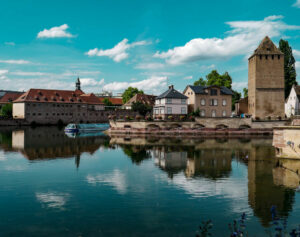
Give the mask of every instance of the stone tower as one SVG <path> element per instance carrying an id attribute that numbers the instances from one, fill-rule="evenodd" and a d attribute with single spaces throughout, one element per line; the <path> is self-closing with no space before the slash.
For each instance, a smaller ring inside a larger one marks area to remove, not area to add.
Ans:
<path id="1" fill-rule="evenodd" d="M 76 83 L 76 90 L 81 90 L 81 83 L 79 78 L 78 76 Z"/>
<path id="2" fill-rule="evenodd" d="M 285 97 L 284 96 L 284 55 L 275 45 L 267 35 L 262 41 L 251 57 L 248 60 L 248 111 L 252 116 L 254 118 L 265 119 L 269 116 L 274 117 L 279 117 L 284 118 L 285 115 L 284 110 Z"/>

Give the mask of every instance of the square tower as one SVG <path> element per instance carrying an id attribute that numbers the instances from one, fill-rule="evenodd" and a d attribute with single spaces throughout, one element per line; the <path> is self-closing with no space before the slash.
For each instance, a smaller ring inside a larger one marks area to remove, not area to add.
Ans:
<path id="1" fill-rule="evenodd" d="M 248 60 L 248 109 L 249 113 L 254 118 L 264 119 L 269 116 L 274 117 L 280 116 L 283 119 L 285 115 L 284 108 L 285 99 L 284 94 L 284 55 L 275 45 L 267 35 L 262 41 L 251 57 Z"/>

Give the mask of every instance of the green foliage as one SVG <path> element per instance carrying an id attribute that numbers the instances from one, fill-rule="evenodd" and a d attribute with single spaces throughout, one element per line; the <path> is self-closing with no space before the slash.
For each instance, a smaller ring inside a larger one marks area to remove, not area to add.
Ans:
<path id="1" fill-rule="evenodd" d="M 243 94 L 244 98 L 248 96 L 248 88 L 243 88 Z"/>
<path id="2" fill-rule="evenodd" d="M 139 94 L 143 94 L 145 93 L 141 90 L 136 89 L 138 88 L 129 87 L 123 92 L 122 96 L 122 100 L 124 104 L 125 103 L 133 97 L 134 95 Z"/>
<path id="3" fill-rule="evenodd" d="M 3 105 L 0 112 L 1 116 L 10 117 L 12 117 L 12 104 L 10 103 L 8 104 Z"/>
<path id="4" fill-rule="evenodd" d="M 151 158 L 151 156 L 150 152 L 145 149 L 145 148 L 137 146 L 126 145 L 122 145 L 124 146 L 121 146 L 124 152 L 132 161 L 134 163 L 138 165 L 144 160 L 147 159 Z"/>
<path id="5" fill-rule="evenodd" d="M 235 110 L 235 103 L 241 99 L 241 93 L 238 92 L 233 90 L 233 94 L 234 93 L 232 97 L 232 110 Z"/>
<path id="6" fill-rule="evenodd" d="M 136 101 L 138 102 L 133 102 L 132 105 L 132 110 L 139 113 L 140 115 L 145 116 L 147 113 L 152 111 L 152 107 L 149 105 L 141 103 L 143 102 Z"/>
<path id="7" fill-rule="evenodd" d="M 279 43 L 279 48 L 284 54 L 284 68 L 285 88 L 285 98 L 287 98 L 293 85 L 296 84 L 297 84 L 296 77 L 295 60 L 293 54 L 292 49 L 289 45 L 288 41 L 281 39 Z"/>
<path id="8" fill-rule="evenodd" d="M 107 106 L 112 106 L 113 105 L 111 101 L 107 98 L 104 98 L 103 101 L 104 105 Z"/>
<path id="9" fill-rule="evenodd" d="M 198 78 L 200 79 L 194 82 L 194 86 L 205 86 L 206 85 L 206 81 L 201 77 L 202 78 Z"/>

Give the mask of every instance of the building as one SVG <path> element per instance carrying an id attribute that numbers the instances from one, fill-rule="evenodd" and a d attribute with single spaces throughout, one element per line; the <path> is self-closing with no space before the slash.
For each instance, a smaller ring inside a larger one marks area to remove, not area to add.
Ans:
<path id="1" fill-rule="evenodd" d="M 112 107 L 117 108 L 122 106 L 123 104 L 122 98 L 110 97 L 97 97 L 101 100 L 99 101 L 103 103 L 104 99 L 107 99 L 111 102 L 112 106 Z M 107 107 L 106 105 L 105 107 Z"/>
<path id="2" fill-rule="evenodd" d="M 186 115 L 187 113 L 187 101 L 188 97 L 186 96 L 174 89 L 173 85 L 171 85 L 167 91 L 160 95 L 155 98 L 155 105 L 153 111 L 154 111 L 153 116 L 155 118 L 162 117 L 160 118 L 165 118 L 170 115 Z"/>
<path id="3" fill-rule="evenodd" d="M 284 117 L 284 105 L 285 101 L 284 92 L 284 55 L 275 45 L 270 38 L 266 36 L 248 60 L 248 108 L 249 114 L 251 114 L 253 118 L 264 119 L 269 116 L 274 117 Z"/>
<path id="4" fill-rule="evenodd" d="M 235 104 L 235 111 L 236 115 L 247 114 L 248 114 L 248 97 L 246 97 L 241 99 L 236 103 Z"/>
<path id="5" fill-rule="evenodd" d="M 3 105 L 12 103 L 15 100 L 23 94 L 25 92 L 7 92 L 1 97 L 0 102 L 0 109 L 1 109 Z"/>
<path id="6" fill-rule="evenodd" d="M 17 99 L 13 101 L 13 119 L 23 119 L 30 123 L 49 124 L 64 123 L 81 122 L 85 123 L 107 121 L 108 114 L 104 112 L 104 104 L 93 93 L 89 94 L 85 94 L 80 87 L 80 80 L 78 79 L 76 83 L 76 90 L 73 91 L 69 90 L 58 90 L 36 89 L 31 89 L 29 90 Z"/>
<path id="7" fill-rule="evenodd" d="M 141 102 L 142 103 L 148 105 L 152 107 L 155 105 L 155 100 L 156 96 L 152 95 L 142 94 L 135 94 L 130 100 L 126 102 L 123 106 L 126 109 L 132 109 L 132 104 L 137 102 Z"/>
<path id="8" fill-rule="evenodd" d="M 184 91 L 184 95 L 188 97 L 188 106 L 190 112 L 194 111 L 199 110 L 201 117 L 230 117 L 232 113 L 232 99 L 233 91 L 225 87 L 213 86 L 194 86 L 188 85 Z"/>
<path id="9" fill-rule="evenodd" d="M 300 100 L 300 86 L 294 84 L 289 95 L 286 100 L 285 105 L 285 115 L 288 117 L 290 117 L 294 115 L 300 115 L 300 108 L 299 104 Z"/>

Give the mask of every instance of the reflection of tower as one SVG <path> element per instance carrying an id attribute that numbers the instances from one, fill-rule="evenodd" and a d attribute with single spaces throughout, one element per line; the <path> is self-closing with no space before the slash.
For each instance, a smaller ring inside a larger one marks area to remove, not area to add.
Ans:
<path id="1" fill-rule="evenodd" d="M 271 214 L 270 209 L 274 204 L 277 208 L 278 214 L 281 216 L 288 216 L 289 211 L 292 209 L 292 205 L 294 201 L 294 190 L 289 189 L 282 187 L 276 186 L 273 181 L 273 177 L 272 170 L 275 165 L 275 159 L 274 148 L 270 146 L 255 146 L 251 148 L 248 164 L 248 199 L 249 203 L 252 208 L 254 213 L 261 221 L 263 226 L 268 226 L 271 220 Z"/>
<path id="2" fill-rule="evenodd" d="M 75 158 L 76 169 L 77 168 L 78 169 L 80 165 L 80 154 L 77 154 Z"/>
<path id="3" fill-rule="evenodd" d="M 294 189 L 299 187 L 300 185 L 300 160 L 290 159 L 279 159 L 277 165 L 273 170 L 273 174 L 274 184 L 275 184 L 279 186 L 283 186 Z"/>
<path id="4" fill-rule="evenodd" d="M 76 83 L 76 90 L 81 90 L 81 83 L 79 78 L 78 76 Z"/>

